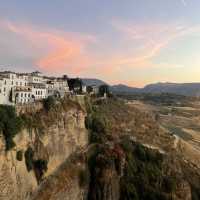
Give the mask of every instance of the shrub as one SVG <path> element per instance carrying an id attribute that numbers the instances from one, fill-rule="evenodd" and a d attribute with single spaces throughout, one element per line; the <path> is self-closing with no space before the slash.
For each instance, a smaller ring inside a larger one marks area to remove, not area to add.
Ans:
<path id="1" fill-rule="evenodd" d="M 79 175 L 79 186 L 81 187 L 85 187 L 89 182 L 89 171 L 86 169 L 82 170 L 80 170 Z"/>
<path id="2" fill-rule="evenodd" d="M 133 144 L 129 137 L 127 136 L 125 136 L 122 138 L 121 145 L 124 151 L 128 153 L 133 152 Z"/>
<path id="3" fill-rule="evenodd" d="M 169 192 L 173 192 L 175 190 L 176 186 L 176 182 L 175 178 L 171 177 L 164 177 L 162 185 L 164 190 L 169 193 Z"/>
<path id="4" fill-rule="evenodd" d="M 43 105 L 46 111 L 51 111 L 49 110 L 55 106 L 55 102 L 56 102 L 54 97 L 53 96 L 49 96 L 48 98 L 43 100 Z"/>
<path id="5" fill-rule="evenodd" d="M 85 119 L 85 125 L 86 129 L 90 129 L 92 126 L 92 118 L 90 116 L 86 116 Z"/>
<path id="6" fill-rule="evenodd" d="M 1 105 L 0 108 L 0 132 L 2 132 L 5 140 L 6 145 L 6 149 L 7 151 L 11 149 L 15 146 L 15 144 L 13 140 L 14 136 L 21 130 L 22 126 L 22 119 L 16 115 L 16 112 L 14 107 L 13 106 Z"/>
<path id="7" fill-rule="evenodd" d="M 32 148 L 30 147 L 29 146 L 24 155 L 25 157 L 25 161 L 27 169 L 28 172 L 32 170 L 33 168 L 33 160 L 34 152 Z"/>
<path id="8" fill-rule="evenodd" d="M 20 149 L 20 151 L 17 151 L 16 156 L 16 158 L 18 161 L 22 161 L 23 159 L 23 153 Z"/>
<path id="9" fill-rule="evenodd" d="M 120 200 L 139 200 L 139 199 L 136 188 L 135 188 L 134 184 L 130 183 L 127 183 L 127 179 L 126 181 L 124 178 L 122 178 L 120 183 L 121 187 L 120 196 Z"/>
<path id="10" fill-rule="evenodd" d="M 101 143 L 105 141 L 106 140 L 107 126 L 107 121 L 100 115 L 94 112 L 95 113 L 91 114 L 85 118 L 85 125 L 88 130 L 90 130 L 90 143 Z"/>
<path id="11" fill-rule="evenodd" d="M 103 135 L 99 133 L 94 132 L 90 132 L 89 142 L 92 143 L 97 143 L 102 144 L 105 140 L 105 139 L 104 135 Z"/>
<path id="12" fill-rule="evenodd" d="M 92 121 L 90 129 L 95 132 L 98 133 L 106 133 L 106 121 L 101 117 L 97 115 L 93 115 Z"/>
<path id="13" fill-rule="evenodd" d="M 109 88 L 109 86 L 104 84 L 105 85 L 101 85 L 99 88 L 99 96 L 103 96 L 105 93 L 108 94 L 110 93 Z"/>
<path id="14" fill-rule="evenodd" d="M 146 155 L 145 146 L 144 148 L 141 144 L 137 144 L 135 149 L 135 153 L 139 160 L 144 161 L 146 160 Z"/>

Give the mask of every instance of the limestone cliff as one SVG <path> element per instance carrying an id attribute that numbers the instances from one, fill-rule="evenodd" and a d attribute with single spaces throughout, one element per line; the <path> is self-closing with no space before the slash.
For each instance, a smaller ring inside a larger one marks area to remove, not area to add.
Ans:
<path id="1" fill-rule="evenodd" d="M 77 104 L 70 101 L 67 101 L 60 106 L 56 105 L 56 109 L 46 113 L 44 110 L 36 111 L 37 115 L 32 114 L 29 118 L 37 118 L 36 126 L 27 126 L 19 133 L 18 133 L 14 139 L 16 146 L 11 150 L 7 152 L 5 150 L 5 143 L 3 137 L 0 138 L 0 200 L 21 200 L 28 199 L 33 191 L 37 188 L 39 183 L 54 171 L 75 151 L 87 145 L 88 139 L 88 133 L 85 127 L 85 123 L 84 123 L 86 114 L 84 110 Z M 42 177 L 38 175 L 37 171 L 33 169 L 28 172 L 25 160 L 24 155 L 29 147 L 33 150 L 34 154 L 33 160 L 44 160 L 48 162 L 47 169 Z M 22 154 L 22 158 L 18 161 L 17 157 L 18 153 Z M 40 122 L 41 126 L 37 126 Z"/>
<path id="2" fill-rule="evenodd" d="M 88 187 L 87 177 L 85 177 L 80 178 L 82 173 L 83 176 L 84 174 L 87 176 L 89 175 L 86 172 L 87 168 L 86 161 L 84 153 L 80 152 L 76 152 L 76 153 L 71 154 L 69 158 L 58 167 L 50 176 L 45 179 L 33 194 L 31 198 L 31 200 L 46 200 L 44 199 L 53 200 L 81 200 L 86 199 Z"/>
<path id="3" fill-rule="evenodd" d="M 14 141 L 16 146 L 9 151 L 5 150 L 4 136 L 0 136 L 0 200 L 97 200 L 129 200 L 134 199 L 173 200 L 188 200 L 199 199 L 199 195 L 200 176 L 195 168 L 187 163 L 182 156 L 182 152 L 177 151 L 175 147 L 180 146 L 179 142 L 174 141 L 174 137 L 161 130 L 155 120 L 146 113 L 133 109 L 117 99 L 110 100 L 94 99 L 87 101 L 81 95 L 72 100 L 67 99 L 56 102 L 50 109 L 39 105 L 35 107 L 20 107 L 17 111 L 22 117 L 24 125 L 22 130 L 15 136 Z M 180 149 L 184 152 L 184 148 Z"/>

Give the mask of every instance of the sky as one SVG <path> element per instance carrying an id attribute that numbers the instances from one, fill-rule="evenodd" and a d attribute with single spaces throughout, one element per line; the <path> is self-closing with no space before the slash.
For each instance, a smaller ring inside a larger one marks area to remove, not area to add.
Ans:
<path id="1" fill-rule="evenodd" d="M 147 84 L 158 82 L 200 82 L 200 2 L 199 0 L 84 0 L 36 0 L 32 1 L 22 0 L 2 0 L 0 3 L 0 70 L 10 70 L 18 72 L 30 72 L 34 70 L 38 70 L 45 74 L 59 76 L 63 74 L 73 77 L 98 78 L 103 80 L 110 84 L 117 84 L 121 83 L 136 87 L 142 87 Z"/>

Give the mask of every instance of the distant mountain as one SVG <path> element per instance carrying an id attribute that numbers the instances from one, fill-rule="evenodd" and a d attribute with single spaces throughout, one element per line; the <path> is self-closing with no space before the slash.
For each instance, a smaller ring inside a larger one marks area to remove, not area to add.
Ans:
<path id="1" fill-rule="evenodd" d="M 130 87 L 126 85 L 120 84 L 119 85 L 115 85 L 110 87 L 111 91 L 114 93 L 127 93 L 125 94 L 137 93 L 141 91 L 141 89 L 133 87 Z"/>
<path id="2" fill-rule="evenodd" d="M 189 96 L 200 96 L 200 83 L 156 83 L 154 84 L 150 84 L 141 89 L 127 86 L 123 85 L 116 85 L 111 87 L 111 89 L 114 93 L 119 94 L 125 94 L 144 93 L 169 93 L 182 95 Z"/>
<path id="3" fill-rule="evenodd" d="M 151 84 L 146 86 L 141 90 L 146 93 L 171 93 L 188 96 L 200 96 L 200 83 L 158 83 L 156 84 Z"/>
<path id="4" fill-rule="evenodd" d="M 109 85 L 107 83 L 99 79 L 87 78 L 82 78 L 83 83 L 87 86 L 96 85 L 96 86 L 105 85 L 103 84 Z"/>
<path id="5" fill-rule="evenodd" d="M 196 96 L 200 97 L 200 83 L 171 83 L 165 82 L 167 83 L 158 83 L 146 85 L 144 88 L 140 88 L 132 87 L 122 84 L 114 85 L 112 86 L 110 85 L 110 90 L 114 93 L 117 94 L 125 94 L 144 93 L 169 93 L 187 96 Z M 99 79 L 91 78 L 83 78 L 82 80 L 85 85 L 94 85 L 99 86 L 105 84 L 109 85 L 105 82 Z"/>

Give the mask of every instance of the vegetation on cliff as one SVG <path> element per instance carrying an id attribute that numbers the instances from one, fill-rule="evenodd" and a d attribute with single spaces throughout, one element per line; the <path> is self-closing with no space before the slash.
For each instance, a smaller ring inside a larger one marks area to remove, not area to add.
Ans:
<path id="1" fill-rule="evenodd" d="M 89 111 L 86 121 L 86 126 L 90 132 L 90 143 L 96 147 L 92 149 L 94 150 L 89 154 L 88 163 L 90 174 L 90 180 L 88 196 L 88 200 L 105 200 L 109 199 L 132 200 L 160 200 L 183 199 L 200 199 L 198 190 L 199 190 L 198 182 L 200 181 L 200 178 L 197 173 L 194 173 L 195 180 L 190 180 L 188 174 L 190 174 L 189 169 L 185 170 L 184 163 L 179 156 L 174 153 L 165 154 L 161 153 L 157 150 L 148 148 L 133 139 L 134 133 L 139 139 L 141 136 L 147 136 L 144 140 L 147 141 L 148 136 L 156 135 L 159 130 L 156 129 L 156 125 L 150 125 L 155 121 L 139 112 L 132 114 L 133 110 L 130 111 L 129 107 L 120 100 L 112 99 L 107 99 L 105 100 L 95 100 L 92 105 L 89 106 Z M 129 128 L 128 120 L 132 119 L 134 123 L 135 132 L 130 132 L 126 130 Z M 145 132 L 141 132 L 142 127 L 141 124 L 150 124 Z M 162 137 L 160 136 L 156 139 L 162 141 Z"/>
<path id="2" fill-rule="evenodd" d="M 22 126 L 22 119 L 16 115 L 16 112 L 14 107 L 13 106 L 1 105 L 0 106 L 0 133 L 2 133 L 4 137 L 6 146 L 6 150 L 8 150 L 12 149 L 15 145 L 14 141 L 13 140 L 14 136 L 21 130 Z"/>
<path id="3" fill-rule="evenodd" d="M 28 172 L 31 172 L 29 171 L 34 170 L 34 171 L 38 182 L 39 184 L 42 179 L 44 174 L 47 170 L 48 168 L 48 160 L 40 159 L 34 159 L 34 153 L 35 153 L 33 149 L 30 147 L 28 147 L 24 154 L 26 167 Z"/>

